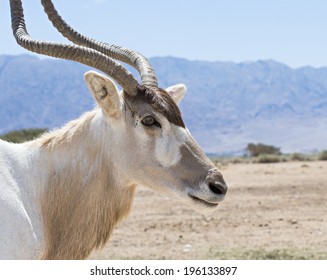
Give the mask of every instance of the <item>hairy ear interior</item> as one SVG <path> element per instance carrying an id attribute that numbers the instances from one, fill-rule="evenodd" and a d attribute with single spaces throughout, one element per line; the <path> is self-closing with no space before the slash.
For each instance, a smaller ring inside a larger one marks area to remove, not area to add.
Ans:
<path id="1" fill-rule="evenodd" d="M 186 92 L 186 86 L 183 84 L 176 84 L 178 85 L 171 86 L 166 89 L 167 92 L 169 93 L 176 104 L 179 105 L 180 102 L 184 96 Z"/>
<path id="2" fill-rule="evenodd" d="M 86 83 L 92 95 L 96 101 L 103 110 L 106 115 L 110 117 L 119 117 L 121 112 L 120 109 L 120 102 L 118 90 L 116 86 L 109 78 L 94 71 L 87 71 L 84 76 Z"/>

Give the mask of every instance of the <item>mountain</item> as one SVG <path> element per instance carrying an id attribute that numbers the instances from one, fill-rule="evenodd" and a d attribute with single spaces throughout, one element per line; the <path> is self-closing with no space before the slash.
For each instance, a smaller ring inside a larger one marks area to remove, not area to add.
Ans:
<path id="1" fill-rule="evenodd" d="M 181 103 L 181 108 L 186 125 L 206 152 L 218 154 L 230 154 L 241 153 L 248 142 L 260 142 L 280 147 L 283 152 L 310 152 L 327 148 L 327 68 L 318 68 L 306 67 L 293 69 L 281 63 L 270 60 L 243 63 L 192 61 L 171 57 L 154 57 L 151 62 L 157 74 L 160 86 L 165 87 L 178 83 L 185 83 L 189 91 Z M 40 59 L 34 56 L 25 55 L 21 56 L 0 56 L 0 134 L 16 129 L 38 127 L 54 128 L 60 126 L 93 107 L 94 103 L 84 83 L 83 75 L 89 68 L 73 62 L 50 59 Z"/>

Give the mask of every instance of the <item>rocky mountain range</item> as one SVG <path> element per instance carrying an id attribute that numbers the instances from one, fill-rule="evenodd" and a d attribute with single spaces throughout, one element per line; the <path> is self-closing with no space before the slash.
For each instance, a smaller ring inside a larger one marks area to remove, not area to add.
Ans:
<path id="1" fill-rule="evenodd" d="M 327 67 L 320 68 L 306 67 L 294 69 L 284 64 L 270 60 L 241 63 L 194 61 L 172 57 L 155 57 L 150 60 L 157 74 L 160 86 L 165 87 L 178 83 L 186 84 L 188 91 L 180 105 L 186 125 L 206 152 L 213 154 L 242 154 L 247 144 L 251 142 L 259 142 L 280 147 L 283 152 L 311 152 L 327 149 Z M 29 55 L 20 56 L 0 56 L 0 133 L 23 128 L 56 128 L 95 106 L 84 82 L 82 74 L 90 68 L 73 62 L 51 59 L 43 59 Z"/>

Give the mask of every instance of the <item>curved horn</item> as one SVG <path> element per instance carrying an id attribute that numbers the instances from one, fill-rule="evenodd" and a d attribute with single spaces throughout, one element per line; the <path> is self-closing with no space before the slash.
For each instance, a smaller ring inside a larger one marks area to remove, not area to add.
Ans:
<path id="1" fill-rule="evenodd" d="M 25 23 L 23 9 L 21 0 L 10 0 L 12 27 L 14 35 L 18 44 L 27 49 L 33 52 L 59 58 L 76 61 L 95 68 L 105 73 L 111 77 L 130 95 L 136 95 L 137 91 L 138 83 L 131 73 L 122 66 L 107 56 L 95 50 L 86 47 L 73 45 L 68 45 L 36 40 L 31 38 L 27 31 Z"/>
<path id="2" fill-rule="evenodd" d="M 116 59 L 126 63 L 134 67 L 138 71 L 141 76 L 142 85 L 152 87 L 158 87 L 157 79 L 154 71 L 148 60 L 144 56 L 139 53 L 129 49 L 115 45 L 111 45 L 106 43 L 100 42 L 94 39 L 85 36 L 74 30 L 71 26 L 66 23 L 58 13 L 53 4 L 50 0 L 41 0 L 42 4 L 47 15 L 49 19 L 53 24 L 56 29 L 65 37 L 69 40 L 76 44 L 90 48 L 94 49 L 114 59 Z"/>

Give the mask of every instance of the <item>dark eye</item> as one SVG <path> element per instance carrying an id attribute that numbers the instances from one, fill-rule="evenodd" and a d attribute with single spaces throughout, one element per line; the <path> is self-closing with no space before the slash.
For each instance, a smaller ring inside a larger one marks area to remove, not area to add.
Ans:
<path id="1" fill-rule="evenodd" d="M 161 128 L 161 126 L 159 122 L 152 116 L 147 116 L 143 118 L 142 121 L 141 121 L 144 126 L 149 126 L 147 127 L 156 126 Z"/>

